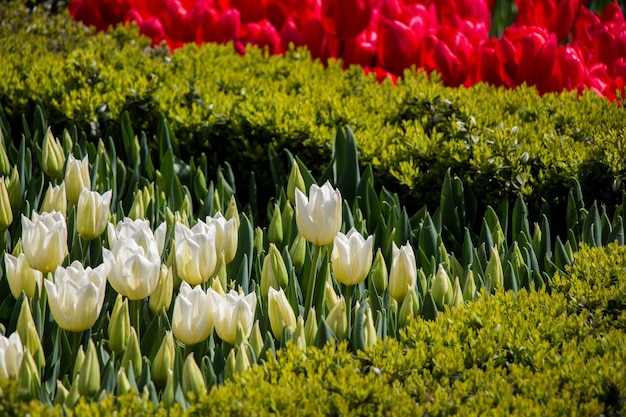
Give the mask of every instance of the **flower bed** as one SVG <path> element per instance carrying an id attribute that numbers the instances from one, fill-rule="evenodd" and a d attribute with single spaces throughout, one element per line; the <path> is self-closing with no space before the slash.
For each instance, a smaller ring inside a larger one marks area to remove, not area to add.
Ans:
<path id="1" fill-rule="evenodd" d="M 6 94 L 15 75 L 53 73 L 48 67 L 21 69 L 17 58 L 6 72 L 0 122 L 0 242 L 3 253 L 0 287 L 0 410 L 35 415 L 133 414 L 186 415 L 265 413 L 447 415 L 452 413 L 567 414 L 621 414 L 626 381 L 624 374 L 624 199 L 590 203 L 588 186 L 569 178 L 562 201 L 555 197 L 530 210 L 523 192 L 504 191 L 490 200 L 479 200 L 465 177 L 439 167 L 434 208 L 411 209 L 360 158 L 369 149 L 346 122 L 326 127 L 329 158 L 310 171 L 299 153 L 267 147 L 264 169 L 273 182 L 270 198 L 254 196 L 255 181 L 250 181 L 250 197 L 242 198 L 235 178 L 244 173 L 224 160 L 216 170 L 200 147 L 188 152 L 167 119 L 150 107 L 143 109 L 144 120 L 155 123 L 144 131 L 127 108 L 109 125 L 106 116 L 98 119 L 105 127 L 51 120 L 47 109 L 59 109 L 55 97 L 31 84 L 39 103 L 20 107 L 23 96 Z M 68 76 L 92 86 L 105 85 L 115 71 L 101 72 L 92 64 L 82 67 L 80 45 L 96 45 L 93 57 L 119 46 L 130 56 L 137 38 L 125 29 L 87 39 L 76 26 L 58 26 L 70 41 L 56 45 L 79 69 Z M 532 100 L 547 109 L 581 107 L 593 111 L 592 139 L 613 138 L 617 150 L 621 128 L 601 137 L 602 120 L 619 125 L 621 108 L 593 95 L 536 96 L 532 90 L 501 91 L 508 100 Z M 460 128 L 452 103 L 433 99 L 424 116 L 413 115 L 420 107 L 410 100 L 398 106 L 434 137 L 449 124 Z M 161 57 L 169 69 L 185 64 L 195 54 L 227 50 L 189 47 Z M 303 59 L 268 58 L 251 49 L 245 58 L 220 51 L 233 66 L 257 56 L 285 69 Z M 400 91 L 412 82 L 409 75 L 396 86 L 364 78 L 372 97 Z M 554 116 L 527 113 L 516 120 L 523 132 Z M 485 86 L 461 93 L 413 77 L 429 89 L 470 97 Z M 598 150 L 581 147 L 575 151 L 589 164 Z M 355 77 L 332 66 L 317 76 Z M 53 26 L 32 23 L 28 31 L 40 36 Z M 41 85 L 68 86 L 62 78 L 38 80 Z M 125 68 L 111 55 L 111 68 Z M 506 142 L 489 141 L 490 151 Z M 248 138 L 241 142 L 253 148 L 258 144 Z M 158 57 L 158 50 L 148 50 L 146 57 Z M 5 19 L 5 27 L 24 28 Z M 494 150 L 506 157 L 512 148 Z M 14 50 L 9 37 L 2 47 Z M 438 124 L 447 110 L 450 121 Z M 250 120 L 264 113 L 249 111 Z M 32 105 L 29 114 L 15 114 Z M 539 171 L 536 184 L 547 178 Z"/>

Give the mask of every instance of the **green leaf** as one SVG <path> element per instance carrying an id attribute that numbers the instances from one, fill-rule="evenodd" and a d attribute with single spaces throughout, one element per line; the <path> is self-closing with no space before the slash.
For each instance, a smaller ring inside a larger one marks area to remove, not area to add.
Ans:
<path id="1" fill-rule="evenodd" d="M 318 330 L 315 341 L 315 346 L 320 349 L 321 349 L 326 345 L 336 338 L 332 330 L 326 322 L 324 317 L 321 317 L 318 324 Z"/>
<path id="2" fill-rule="evenodd" d="M 342 127 L 338 126 L 336 132 L 333 148 L 333 174 L 334 181 L 340 190 L 343 198 L 348 201 L 351 206 L 357 194 L 357 189 L 360 179 L 360 174 L 356 143 L 353 132 L 350 127 L 346 125 L 344 134 Z"/>
<path id="3" fill-rule="evenodd" d="M 530 230 L 528 218 L 528 210 L 526 204 L 523 199 L 521 195 L 518 195 L 513 209 L 512 224 L 512 235 L 513 239 L 517 239 L 518 235 L 522 232 L 529 236 L 531 235 Z"/>
<path id="4" fill-rule="evenodd" d="M 421 314 L 424 319 L 430 321 L 435 321 L 439 313 L 435 302 L 430 291 L 428 291 L 424 299 L 424 303 Z"/>

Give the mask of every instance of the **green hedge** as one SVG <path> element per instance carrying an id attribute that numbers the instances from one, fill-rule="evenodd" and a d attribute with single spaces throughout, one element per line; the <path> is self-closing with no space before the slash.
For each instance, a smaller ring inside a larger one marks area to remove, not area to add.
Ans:
<path id="1" fill-rule="evenodd" d="M 421 73 L 410 73 L 394 87 L 390 82 L 379 84 L 356 67 L 344 72 L 336 62 L 325 67 L 301 50 L 288 53 L 286 57 L 272 56 L 253 48 L 243 58 L 235 54 L 230 46 L 190 45 L 171 54 L 163 48 L 152 49 L 134 30 L 118 29 L 107 34 L 94 35 L 71 21 L 67 14 L 49 15 L 39 8 L 32 11 L 16 2 L 0 9 L 0 53 L 3 58 L 0 80 L 0 105 L 15 141 L 21 136 L 23 114 L 31 118 L 36 104 L 41 104 L 56 134 L 74 125 L 87 130 L 91 138 L 111 136 L 117 139 L 122 112 L 128 111 L 136 131 L 145 130 L 150 138 L 160 113 L 166 116 L 179 140 L 182 159 L 205 150 L 213 167 L 228 160 L 238 174 L 239 186 L 247 187 L 251 170 L 255 171 L 261 193 L 273 194 L 273 184 L 266 169 L 268 144 L 279 150 L 288 148 L 312 168 L 329 157 L 332 137 L 337 123 L 349 124 L 355 132 L 362 163 L 372 162 L 378 175 L 412 207 L 437 204 L 442 179 L 447 168 L 473 186 L 481 202 L 492 204 L 519 191 L 528 196 L 530 208 L 539 208 L 542 198 L 563 203 L 571 176 L 578 177 L 588 198 L 610 203 L 621 197 L 626 164 L 623 151 L 626 125 L 622 107 L 588 93 L 538 96 L 532 88 L 498 89 L 483 85 L 470 88 L 449 89 Z"/>
<path id="2" fill-rule="evenodd" d="M 492 296 L 484 292 L 476 301 L 440 314 L 436 321 L 413 320 L 398 340 L 388 339 L 368 351 L 350 354 L 344 345 L 328 346 L 322 350 L 309 348 L 305 355 L 294 347 L 280 351 L 277 358 L 242 374 L 198 399 L 185 411 L 177 404 L 168 410 L 171 416 L 184 415 L 428 415 L 432 416 L 463 415 L 593 415 L 622 416 L 626 394 L 626 357 L 623 347 L 626 343 L 626 247 L 612 244 L 602 248 L 582 247 L 565 274 L 556 274 L 552 294 L 542 291 L 499 292 Z M 72 410 L 35 403 L 20 403 L 16 387 L 5 382 L 0 387 L 0 409 L 8 415 L 60 415 L 63 411 L 70 415 L 167 415 L 163 404 L 155 404 L 146 396 L 126 395 L 115 399 L 110 397 L 98 403 L 82 401 Z"/>

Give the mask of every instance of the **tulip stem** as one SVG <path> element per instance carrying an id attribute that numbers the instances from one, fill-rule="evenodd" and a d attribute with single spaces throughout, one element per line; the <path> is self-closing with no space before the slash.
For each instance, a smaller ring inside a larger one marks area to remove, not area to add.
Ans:
<path id="1" fill-rule="evenodd" d="M 351 334 L 352 316 L 352 302 L 354 287 L 354 285 L 348 285 L 346 289 L 346 293 L 347 325 L 347 334 L 348 340 L 352 340 Z"/>
<path id="2" fill-rule="evenodd" d="M 312 307 L 313 299 L 313 293 L 315 288 L 315 284 L 317 272 L 317 266 L 321 249 L 321 245 L 314 245 L 314 250 L 312 262 L 311 267 L 309 274 L 308 284 L 306 296 L 305 314 L 307 317 Z"/>
<path id="3" fill-rule="evenodd" d="M 131 325 L 135 328 L 138 340 L 140 340 L 140 328 L 141 320 L 142 300 L 130 300 L 130 305 Z"/>

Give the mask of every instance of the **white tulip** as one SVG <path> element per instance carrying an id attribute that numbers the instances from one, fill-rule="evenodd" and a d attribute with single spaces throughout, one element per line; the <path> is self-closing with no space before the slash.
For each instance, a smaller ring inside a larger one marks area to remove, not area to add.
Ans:
<path id="1" fill-rule="evenodd" d="M 5 380 L 16 377 L 18 375 L 22 360 L 24 351 L 20 337 L 17 331 L 8 336 L 8 338 L 0 334 L 0 380 Z"/>
<path id="2" fill-rule="evenodd" d="M 22 253 L 17 257 L 10 255 L 12 254 L 5 253 L 5 257 L 6 275 L 12 295 L 17 299 L 23 290 L 28 298 L 32 298 L 34 295 L 37 287 L 41 290 L 41 284 L 43 275 L 41 271 L 34 269 L 29 265 L 25 255 Z"/>
<path id="3" fill-rule="evenodd" d="M 395 241 L 393 244 L 393 255 L 392 264 L 389 276 L 389 291 L 391 296 L 398 302 L 402 302 L 407 293 L 409 287 L 415 288 L 417 277 L 417 271 L 415 255 L 412 247 L 408 242 L 399 248 L 395 245 Z"/>
<path id="4" fill-rule="evenodd" d="M 107 226 L 110 213 L 110 206 L 112 195 L 111 189 L 102 195 L 95 191 L 92 192 L 85 188 L 80 195 L 77 208 L 77 218 L 76 225 L 79 235 L 86 240 L 91 240 L 99 236 L 103 233 Z"/>
<path id="5" fill-rule="evenodd" d="M 68 157 L 64 181 L 65 185 L 67 198 L 70 203 L 75 205 L 78 201 L 81 193 L 84 188 L 91 189 L 91 182 L 89 168 L 89 162 L 87 154 L 82 160 L 77 160 L 71 153 Z"/>
<path id="6" fill-rule="evenodd" d="M 240 325 L 246 337 L 249 337 L 253 326 L 256 307 L 256 293 L 253 292 L 247 295 L 240 294 L 232 290 L 224 296 L 219 297 L 215 317 L 215 329 L 218 336 L 223 340 L 233 345 L 236 343 L 237 330 Z"/>
<path id="7" fill-rule="evenodd" d="M 331 258 L 332 268 L 337 280 L 346 285 L 354 285 L 364 281 L 371 267 L 373 259 L 372 247 L 373 245 L 373 235 L 364 240 L 362 235 L 353 228 L 345 235 L 339 231 L 335 237 Z"/>
<path id="8" fill-rule="evenodd" d="M 282 342 L 282 335 L 284 327 L 288 327 L 292 333 L 295 331 L 297 323 L 295 314 L 287 299 L 282 287 L 278 292 L 270 286 L 268 294 L 268 314 L 272 331 L 278 340 Z"/>
<path id="9" fill-rule="evenodd" d="M 215 311 L 219 296 L 210 288 L 205 292 L 200 286 L 196 286 L 192 289 L 184 280 L 181 284 L 178 296 L 176 298 L 172 319 L 172 330 L 175 337 L 180 341 L 186 345 L 193 345 L 202 342 L 208 338 L 213 328 Z"/>
<path id="10" fill-rule="evenodd" d="M 296 201 L 296 221 L 298 229 L 305 239 L 319 246 L 330 244 L 341 228 L 342 218 L 342 199 L 339 190 L 333 188 L 328 181 L 321 188 L 314 184 L 310 187 L 308 199 L 299 189 L 295 189 Z"/>
<path id="11" fill-rule="evenodd" d="M 68 253 L 67 238 L 67 227 L 65 219 L 60 212 L 44 213 L 39 214 L 33 211 L 33 221 L 22 215 L 22 248 L 28 262 L 31 267 L 45 273 L 54 271 L 63 261 Z"/>
<path id="12" fill-rule="evenodd" d="M 191 229 L 183 224 L 178 222 L 175 225 L 175 258 L 177 275 L 182 279 L 191 285 L 197 285 L 207 281 L 212 275 L 215 270 L 217 264 L 216 243 L 216 227 L 205 223 L 200 220 Z"/>

